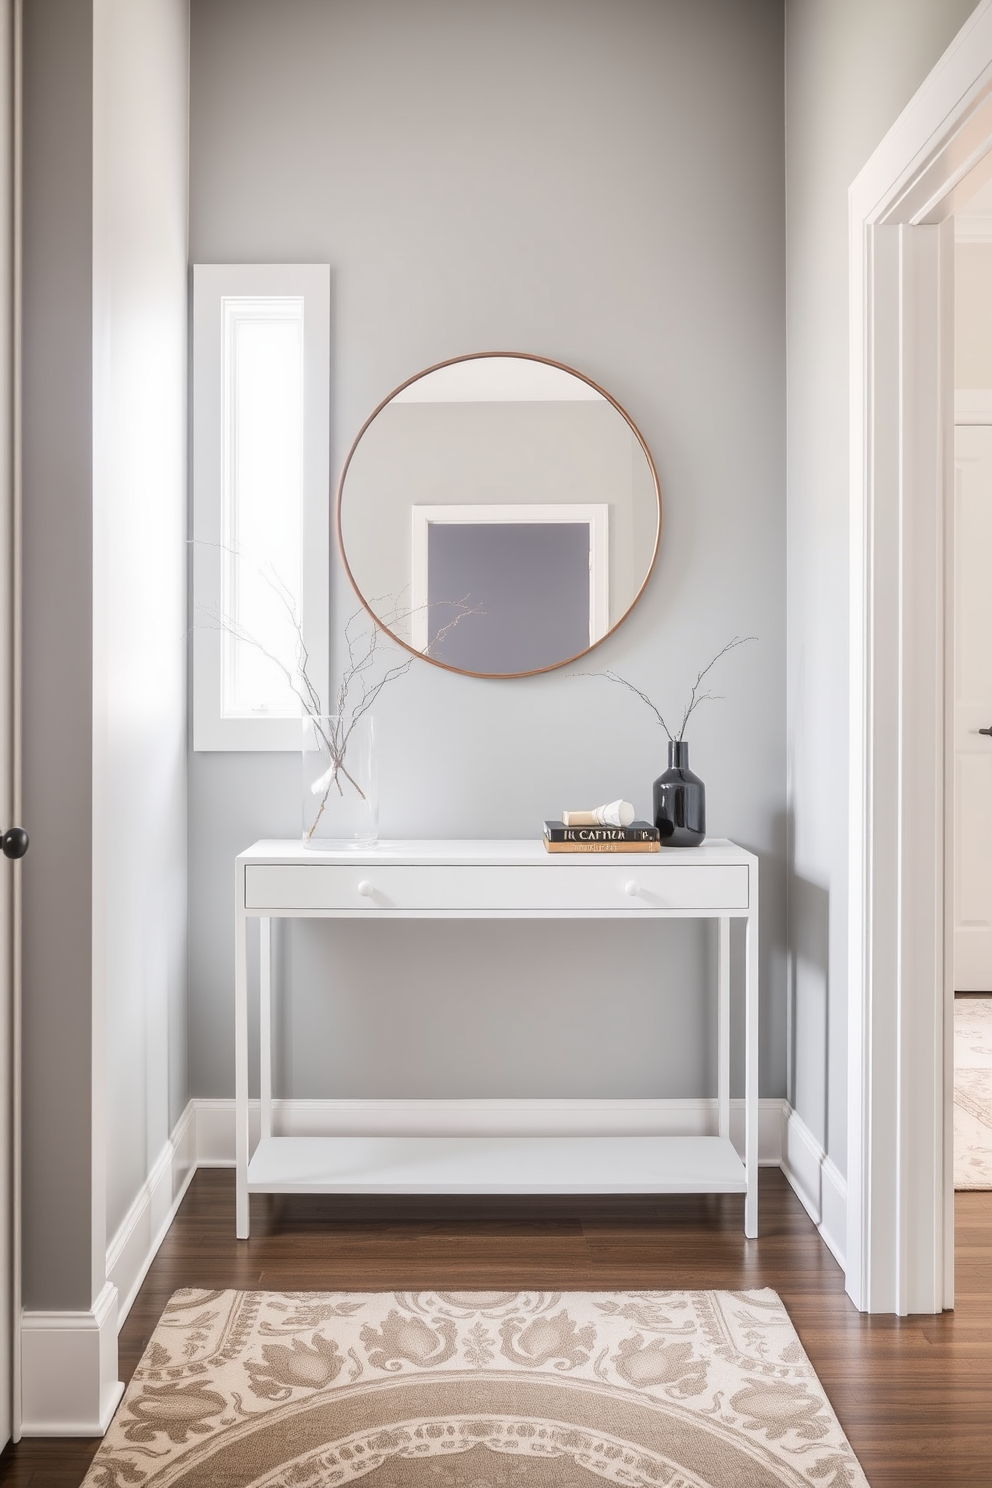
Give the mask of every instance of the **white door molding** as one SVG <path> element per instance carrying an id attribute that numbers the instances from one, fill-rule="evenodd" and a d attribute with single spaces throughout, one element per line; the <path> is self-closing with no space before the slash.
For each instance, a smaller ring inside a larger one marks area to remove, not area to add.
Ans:
<path id="1" fill-rule="evenodd" d="M 945 519 L 953 475 L 953 375 L 952 370 L 953 210 L 978 175 L 992 171 L 992 0 L 983 0 L 855 180 L 849 192 L 850 307 L 851 527 L 850 539 L 849 1102 L 847 1289 L 858 1306 L 871 1312 L 936 1312 L 953 1303 L 953 1226 L 949 1112 L 952 1076 L 945 911 Z"/>

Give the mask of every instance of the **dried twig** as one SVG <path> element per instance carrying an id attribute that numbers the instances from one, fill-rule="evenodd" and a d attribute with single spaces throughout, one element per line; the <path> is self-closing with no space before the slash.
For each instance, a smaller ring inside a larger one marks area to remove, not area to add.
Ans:
<path id="1" fill-rule="evenodd" d="M 366 793 L 345 764 L 348 745 L 357 723 L 367 714 L 387 684 L 406 674 L 413 662 L 411 655 L 388 665 L 376 676 L 380 644 L 392 649 L 383 639 L 385 632 L 408 620 L 414 611 L 402 606 L 399 595 L 383 596 L 372 602 L 380 618 L 377 623 L 362 607 L 349 616 L 344 628 L 345 662 L 336 691 L 336 706 L 325 728 L 320 696 L 307 671 L 310 657 L 293 595 L 271 564 L 263 568 L 245 554 L 222 544 L 209 544 L 250 565 L 277 596 L 285 610 L 296 636 L 296 671 L 231 617 L 202 608 L 198 611 L 218 629 L 255 649 L 278 667 L 329 756 L 329 768 L 310 789 L 322 796 L 306 836 L 312 838 L 334 787 L 343 796 L 342 776 L 364 801 Z M 461 600 L 440 602 L 454 609 L 453 617 L 440 627 L 425 654 L 429 654 L 461 620 L 472 614 L 485 614 L 478 606 L 469 606 L 467 594 Z"/>
<path id="2" fill-rule="evenodd" d="M 594 673 L 577 673 L 572 675 L 604 677 L 625 687 L 642 700 L 651 710 L 671 742 L 682 741 L 689 718 L 696 707 L 705 700 L 720 700 L 722 695 L 699 691 L 700 684 L 712 668 L 727 652 L 757 638 L 753 636 L 735 636 L 715 654 L 712 658 L 699 672 L 693 685 L 688 703 L 682 715 L 677 733 L 673 734 L 661 712 L 645 692 L 613 670 Z"/>

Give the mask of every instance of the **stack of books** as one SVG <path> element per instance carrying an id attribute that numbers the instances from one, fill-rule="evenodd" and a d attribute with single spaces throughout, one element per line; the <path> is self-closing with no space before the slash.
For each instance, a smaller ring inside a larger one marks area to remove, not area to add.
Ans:
<path id="1" fill-rule="evenodd" d="M 547 820 L 544 824 L 543 842 L 547 852 L 576 853 L 654 853 L 660 851 L 660 834 L 658 828 L 645 821 L 633 821 L 627 826 L 566 826 L 562 820 Z"/>

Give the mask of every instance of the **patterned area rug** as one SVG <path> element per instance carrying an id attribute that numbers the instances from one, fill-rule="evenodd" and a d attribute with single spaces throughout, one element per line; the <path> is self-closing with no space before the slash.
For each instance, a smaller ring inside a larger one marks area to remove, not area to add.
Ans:
<path id="1" fill-rule="evenodd" d="M 956 998 L 954 1006 L 955 1076 L 954 1103 L 954 1188 L 961 1190 L 992 1190 L 992 998 Z"/>
<path id="2" fill-rule="evenodd" d="M 300 1488 L 361 1483 L 366 1488 L 599 1488 L 605 1484 L 671 1488 L 855 1488 L 867 1483 L 777 1295 L 773 1291 L 580 1293 L 519 1292 L 287 1293 L 186 1291 L 172 1297 L 85 1480 L 84 1488 L 207 1488 Z"/>

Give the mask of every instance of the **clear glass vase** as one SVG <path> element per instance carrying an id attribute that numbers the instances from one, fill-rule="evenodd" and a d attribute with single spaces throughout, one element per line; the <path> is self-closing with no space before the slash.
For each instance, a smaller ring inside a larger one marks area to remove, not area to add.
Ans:
<path id="1" fill-rule="evenodd" d="M 302 834 L 304 845 L 316 850 L 359 849 L 375 843 L 378 835 L 378 801 L 373 721 L 367 714 L 355 721 L 343 715 L 322 715 L 303 718 L 302 769 Z"/>

